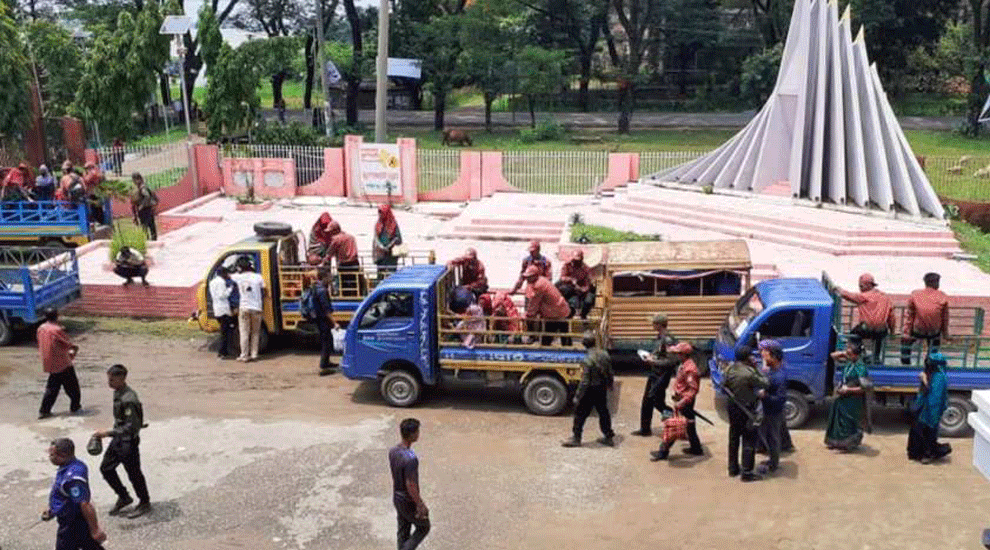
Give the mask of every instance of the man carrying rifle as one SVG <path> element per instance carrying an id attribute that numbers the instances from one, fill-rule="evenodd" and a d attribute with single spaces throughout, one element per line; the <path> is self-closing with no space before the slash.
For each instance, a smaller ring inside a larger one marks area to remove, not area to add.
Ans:
<path id="1" fill-rule="evenodd" d="M 724 391 L 729 396 L 728 409 L 729 422 L 728 471 L 731 478 L 741 474 L 741 480 L 747 482 L 760 480 L 761 476 L 754 473 L 755 459 L 755 450 L 761 413 L 759 403 L 769 385 L 767 378 L 756 369 L 752 347 L 742 346 L 735 351 L 735 360 L 724 372 Z M 740 440 L 742 444 L 742 468 L 740 471 L 739 456 Z"/>

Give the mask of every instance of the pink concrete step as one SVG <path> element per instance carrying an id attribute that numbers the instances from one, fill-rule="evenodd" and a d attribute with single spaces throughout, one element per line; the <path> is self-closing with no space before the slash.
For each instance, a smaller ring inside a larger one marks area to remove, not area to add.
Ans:
<path id="1" fill-rule="evenodd" d="M 501 226 L 524 227 L 532 227 L 551 228 L 561 230 L 567 225 L 563 222 L 558 222 L 534 220 L 493 219 L 485 219 L 475 218 L 470 220 L 471 225 Z"/>

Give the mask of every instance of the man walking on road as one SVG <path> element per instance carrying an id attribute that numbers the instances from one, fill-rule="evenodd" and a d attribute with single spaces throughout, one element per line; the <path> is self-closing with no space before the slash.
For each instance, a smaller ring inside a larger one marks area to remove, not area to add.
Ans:
<path id="1" fill-rule="evenodd" d="M 258 356 L 263 307 L 263 300 L 266 290 L 263 277 L 255 271 L 249 259 L 239 263 L 240 272 L 231 277 L 238 286 L 239 302 L 239 310 L 238 317 L 241 351 L 237 361 L 245 362 L 257 360 Z"/>
<path id="2" fill-rule="evenodd" d="M 614 446 L 614 433 L 612 429 L 610 412 L 608 408 L 607 392 L 613 386 L 614 378 L 610 358 L 608 353 L 596 347 L 596 338 L 594 332 L 584 332 L 582 342 L 587 351 L 586 357 L 582 360 L 582 378 L 575 395 L 575 401 L 576 407 L 573 426 L 573 434 L 572 438 L 563 442 L 562 447 L 577 447 L 581 446 L 583 428 L 586 420 L 594 408 L 597 412 L 599 417 L 599 423 L 603 436 L 597 441 L 607 446 Z"/>
<path id="3" fill-rule="evenodd" d="M 64 438 L 53 440 L 48 450 L 49 459 L 58 469 L 50 492 L 48 509 L 43 512 L 41 518 L 44 522 L 56 518 L 58 525 L 55 550 L 103 550 L 101 543 L 106 541 L 106 535 L 99 527 L 96 512 L 90 501 L 90 494 L 87 465 L 75 458 L 75 446 L 71 439 Z"/>
<path id="4" fill-rule="evenodd" d="M 117 515 L 133 502 L 115 469 L 122 463 L 138 499 L 138 504 L 126 517 L 133 519 L 151 512 L 150 499 L 144 475 L 141 470 L 139 448 L 140 440 L 139 433 L 143 426 L 143 409 L 137 395 L 126 383 L 127 369 L 122 365 L 117 364 L 110 367 L 107 372 L 108 384 L 114 391 L 113 404 L 114 426 L 111 430 L 97 432 L 93 435 L 98 438 L 113 437 L 107 448 L 100 469 L 103 477 L 119 497 L 108 515 Z"/>
<path id="5" fill-rule="evenodd" d="M 652 319 L 653 326 L 657 333 L 656 346 L 650 359 L 646 360 L 649 370 L 649 375 L 647 380 L 641 405 L 641 425 L 639 430 L 631 433 L 637 436 L 650 436 L 652 432 L 652 420 L 654 407 L 663 414 L 670 410 L 665 403 L 665 394 L 674 370 L 680 363 L 680 359 L 675 355 L 669 352 L 669 348 L 676 344 L 677 340 L 667 332 L 668 318 L 664 313 L 656 313 Z"/>
<path id="6" fill-rule="evenodd" d="M 410 446 L 418 440 L 420 423 L 417 419 L 407 418 L 400 423 L 401 442 L 389 451 L 389 460 L 393 481 L 393 503 L 396 509 L 398 526 L 397 537 L 397 550 L 415 550 L 430 531 L 429 511 L 421 497 L 418 476 L 418 458 Z M 414 525 L 415 531 L 411 532 Z"/>
<path id="7" fill-rule="evenodd" d="M 64 388 L 66 394 L 70 400 L 70 412 L 75 413 L 81 409 L 81 393 L 79 383 L 73 365 L 73 360 L 78 351 L 78 346 L 72 343 L 62 326 L 58 324 L 58 315 L 57 310 L 50 308 L 45 311 L 45 322 L 38 327 L 36 335 L 44 370 L 48 375 L 46 386 L 39 413 L 39 419 L 44 419 L 51 416 L 51 410 L 57 398 L 60 388 Z"/>

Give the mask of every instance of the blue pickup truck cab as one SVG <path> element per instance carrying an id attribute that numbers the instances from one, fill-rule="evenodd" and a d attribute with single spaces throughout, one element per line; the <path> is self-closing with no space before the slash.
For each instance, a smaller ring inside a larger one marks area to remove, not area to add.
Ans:
<path id="1" fill-rule="evenodd" d="M 759 339 L 774 338 L 781 342 L 784 349 L 784 363 L 788 381 L 788 397 L 784 412 L 788 426 L 795 428 L 805 424 L 810 414 L 810 404 L 824 401 L 836 387 L 836 367 L 830 357 L 831 352 L 843 347 L 850 327 L 855 325 L 854 307 L 845 307 L 826 276 L 823 280 L 795 278 L 776 279 L 760 282 L 741 297 L 718 332 L 710 365 L 713 385 L 716 389 L 716 408 L 722 415 L 727 398 L 721 391 L 722 371 L 734 358 L 736 348 L 745 345 L 754 346 Z M 941 433 L 950 436 L 964 435 L 967 431 L 966 416 L 974 408 L 969 399 L 971 390 L 990 388 L 990 352 L 981 336 L 983 311 L 977 308 L 952 308 L 949 331 L 953 342 L 943 344 L 941 350 L 948 360 L 949 407 L 941 422 Z M 879 364 L 866 363 L 874 386 L 874 405 L 905 407 L 912 401 L 919 385 L 919 373 L 923 366 L 922 346 L 916 345 L 906 366 L 901 363 L 899 331 L 888 338 Z M 895 308 L 895 318 L 903 318 L 903 308 Z"/>
<path id="2" fill-rule="evenodd" d="M 572 319 L 559 345 L 555 343 L 560 333 L 541 332 L 540 327 L 521 327 L 511 330 L 493 330 L 504 318 L 484 317 L 484 328 L 457 328 L 462 317 L 448 311 L 448 298 L 454 286 L 455 273 L 441 265 L 416 265 L 402 268 L 379 284 L 359 306 L 347 330 L 342 365 L 343 372 L 349 379 L 379 381 L 382 397 L 392 406 L 407 407 L 417 403 L 424 386 L 436 386 L 443 379 L 474 380 L 489 385 L 520 387 L 527 407 L 533 414 L 554 415 L 563 410 L 568 402 L 569 388 L 579 383 L 581 372 L 580 363 L 585 354 L 580 348 L 581 332 L 601 321 Z M 470 348 L 460 339 L 467 334 L 476 334 L 476 341 Z M 554 340 L 543 346 L 542 337 Z M 565 345 L 567 335 L 573 340 Z"/>
<path id="3" fill-rule="evenodd" d="M 34 248 L 0 247 L 0 346 L 10 344 L 14 329 L 33 325 L 43 320 L 44 310 L 50 307 L 62 308 L 81 296 L 81 288 L 77 258 L 74 251 L 56 248 Z"/>
<path id="4" fill-rule="evenodd" d="M 111 205 L 108 198 L 103 204 L 104 220 L 90 220 L 86 204 L 57 201 L 32 201 L 4 202 L 0 208 L 0 243 L 22 246 L 73 247 L 85 244 L 93 240 L 108 237 L 112 221 Z"/>

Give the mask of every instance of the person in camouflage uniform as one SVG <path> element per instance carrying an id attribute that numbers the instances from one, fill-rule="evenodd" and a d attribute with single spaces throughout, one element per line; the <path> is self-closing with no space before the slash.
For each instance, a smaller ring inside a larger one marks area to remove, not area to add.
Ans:
<path id="1" fill-rule="evenodd" d="M 597 411 L 599 419 L 599 423 L 603 436 L 598 442 L 607 446 L 614 446 L 614 434 L 607 402 L 607 392 L 613 386 L 614 376 L 610 359 L 608 353 L 596 346 L 596 337 L 594 333 L 589 331 L 584 333 L 582 342 L 588 352 L 582 362 L 582 379 L 575 394 L 575 401 L 576 407 L 573 426 L 573 434 L 572 438 L 561 443 L 565 447 L 577 447 L 581 445 L 582 435 L 584 424 L 593 409 Z"/>
<path id="2" fill-rule="evenodd" d="M 665 401 L 665 394 L 673 374 L 681 360 L 676 355 L 668 353 L 669 349 L 677 343 L 677 339 L 667 332 L 668 318 L 664 313 L 657 313 L 652 318 L 653 327 L 657 332 L 656 342 L 651 358 L 646 360 L 649 370 L 649 374 L 645 388 L 641 405 L 640 429 L 631 433 L 637 436 L 649 436 L 653 433 L 651 427 L 654 409 L 660 411 L 662 415 L 669 415 L 672 411 Z"/>

